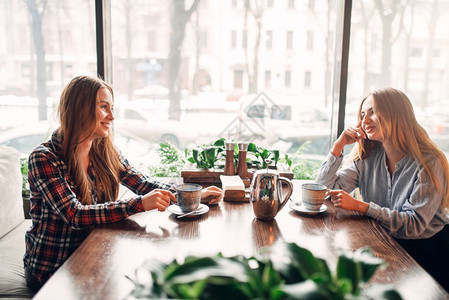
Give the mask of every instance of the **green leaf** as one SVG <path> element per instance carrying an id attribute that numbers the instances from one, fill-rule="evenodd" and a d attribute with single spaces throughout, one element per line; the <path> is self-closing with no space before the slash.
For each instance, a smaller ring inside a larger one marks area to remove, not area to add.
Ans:
<path id="1" fill-rule="evenodd" d="M 370 248 L 364 247 L 365 248 L 360 248 L 356 250 L 353 254 L 355 260 L 361 264 L 362 270 L 362 282 L 367 282 L 373 275 L 379 267 L 386 267 L 387 264 L 381 259 L 375 256 Z"/>
<path id="2" fill-rule="evenodd" d="M 243 256 L 225 257 L 220 253 L 210 257 L 200 257 L 192 256 L 186 257 L 182 265 L 175 260 L 167 264 L 156 261 L 149 261 L 141 267 L 151 273 L 151 281 L 144 276 L 136 276 L 132 295 L 137 298 L 162 298 L 217 299 L 330 299 L 334 300 L 355 299 L 401 299 L 399 293 L 387 286 L 373 286 L 366 290 L 362 290 L 362 283 L 372 275 L 377 267 L 384 264 L 382 260 L 374 256 L 371 250 L 367 248 L 362 248 L 355 251 L 342 251 L 337 262 L 337 269 L 333 275 L 324 259 L 317 258 L 308 250 L 300 247 L 293 243 L 285 243 L 287 255 L 286 259 L 275 260 L 269 259 L 259 260 L 254 257 L 247 258 Z"/>
<path id="3" fill-rule="evenodd" d="M 274 164 L 276 167 L 279 160 L 280 156 L 280 151 L 278 150 L 272 150 L 274 162 Z"/>
<path id="4" fill-rule="evenodd" d="M 285 154 L 284 159 L 287 164 L 289 167 L 290 169 L 292 165 L 292 161 L 289 157 L 288 154 Z"/>
<path id="5" fill-rule="evenodd" d="M 320 277 L 321 282 L 326 283 L 330 283 L 332 280 L 332 274 L 325 260 L 320 258 L 316 258 L 318 268 L 320 271 L 316 273 L 319 274 L 319 279 Z M 314 281 L 317 282 L 317 280 Z"/>
<path id="6" fill-rule="evenodd" d="M 347 279 L 351 283 L 352 287 L 352 291 L 350 291 L 354 294 L 358 294 L 359 290 L 360 283 L 362 282 L 362 270 L 361 265 L 352 259 L 352 255 L 345 252 L 339 256 L 337 267 L 337 280 L 342 280 Z"/>
<path id="7" fill-rule="evenodd" d="M 269 150 L 265 149 L 263 149 L 261 154 L 261 158 L 264 159 L 268 158 L 270 156 L 271 152 Z"/>
<path id="8" fill-rule="evenodd" d="M 264 291 L 270 291 L 272 287 L 279 285 L 281 283 L 281 279 L 279 274 L 273 267 L 272 263 L 269 260 L 265 266 L 263 270 L 262 276 L 262 280 L 264 289 Z"/>
<path id="9" fill-rule="evenodd" d="M 199 299 L 203 291 L 207 285 L 207 281 L 205 280 L 201 280 L 195 282 L 191 284 L 181 284 L 177 286 L 177 295 L 184 299 Z"/>
<path id="10" fill-rule="evenodd" d="M 257 149 L 256 145 L 253 143 L 249 143 L 248 146 L 247 150 L 248 152 L 252 152 L 256 153 L 258 152 Z"/>
<path id="11" fill-rule="evenodd" d="M 299 299 L 318 300 L 327 299 L 332 300 L 334 299 L 326 290 L 322 288 L 312 280 L 308 280 L 300 283 L 291 284 L 287 284 L 277 289 L 280 291 L 290 299 Z M 273 291 L 273 293 L 277 293 L 277 291 Z"/>
<path id="12" fill-rule="evenodd" d="M 391 285 L 378 284 L 374 284 L 367 288 L 362 295 L 366 296 L 370 299 L 389 300 L 401 300 L 403 299 L 399 292 L 395 290 L 393 286 Z"/>
<path id="13" fill-rule="evenodd" d="M 208 147 L 210 148 L 206 148 L 204 152 L 205 154 L 206 160 L 208 163 L 209 167 L 214 168 L 216 159 L 217 148 L 215 147 Z"/>
<path id="14" fill-rule="evenodd" d="M 216 283 L 229 281 L 233 282 L 237 281 L 242 282 L 247 282 L 248 278 L 245 272 L 245 268 L 239 263 L 226 258 L 212 257 L 205 257 L 191 260 L 178 267 L 169 274 L 166 275 L 166 280 L 173 284 L 188 283 L 200 280 L 208 279 L 208 280 Z"/>
<path id="15" fill-rule="evenodd" d="M 367 248 L 358 248 L 355 252 L 342 250 L 340 254 L 339 259 L 337 265 L 337 280 L 347 279 L 351 282 L 352 286 L 352 293 L 356 295 L 360 293 L 361 288 L 361 284 L 367 282 L 372 276 L 379 267 L 385 265 L 384 261 L 374 255 L 371 249 Z"/>
<path id="16" fill-rule="evenodd" d="M 199 158 L 198 160 L 199 152 L 201 152 L 197 149 L 192 149 L 192 156 L 194 160 L 198 165 L 199 163 Z"/>
<path id="17" fill-rule="evenodd" d="M 324 260 L 315 258 L 313 254 L 308 250 L 304 248 L 300 247 L 294 243 L 287 243 L 287 249 L 289 252 L 292 265 L 296 266 L 300 272 L 303 278 L 310 278 L 313 274 L 317 273 L 328 274 L 329 270 Z"/>
<path id="18" fill-rule="evenodd" d="M 224 147 L 225 145 L 225 138 L 221 138 L 217 140 L 212 144 L 215 146 L 220 147 Z"/>
<path id="19" fill-rule="evenodd" d="M 349 279 L 345 278 L 343 279 L 339 279 L 336 284 L 337 290 L 335 290 L 335 292 L 343 295 L 346 294 L 351 294 L 353 290 L 353 285 L 351 281 Z"/>

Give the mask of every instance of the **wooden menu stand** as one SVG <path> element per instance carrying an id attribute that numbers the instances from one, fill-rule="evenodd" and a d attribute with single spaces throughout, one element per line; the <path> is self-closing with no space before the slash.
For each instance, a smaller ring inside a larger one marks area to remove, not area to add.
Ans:
<path id="1" fill-rule="evenodd" d="M 245 190 L 228 190 L 224 191 L 224 196 L 223 200 L 227 202 L 249 202 L 249 189 Z"/>
<path id="2" fill-rule="evenodd" d="M 222 184 L 222 188 L 224 192 L 224 196 L 223 200 L 229 202 L 249 202 L 249 189 L 246 187 L 244 182 L 238 175 L 234 176 L 226 176 L 222 175 L 220 178 Z"/>

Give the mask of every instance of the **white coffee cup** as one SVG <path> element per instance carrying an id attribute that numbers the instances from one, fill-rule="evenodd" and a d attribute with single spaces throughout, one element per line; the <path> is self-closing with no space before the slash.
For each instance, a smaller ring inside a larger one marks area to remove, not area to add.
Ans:
<path id="1" fill-rule="evenodd" d="M 324 202 L 325 198 L 325 195 L 327 191 L 328 190 L 326 186 L 321 184 L 315 183 L 306 183 L 302 184 L 302 202 L 305 208 L 312 211 L 319 211 Z"/>

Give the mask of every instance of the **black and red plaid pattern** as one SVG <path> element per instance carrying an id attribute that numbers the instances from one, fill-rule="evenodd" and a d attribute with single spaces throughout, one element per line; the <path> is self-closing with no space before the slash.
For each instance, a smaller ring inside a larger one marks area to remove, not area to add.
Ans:
<path id="1" fill-rule="evenodd" d="M 29 179 L 31 194 L 31 206 L 30 215 L 32 219 L 32 226 L 26 233 L 26 252 L 24 256 L 24 265 L 30 267 L 34 276 L 44 282 L 55 272 L 86 238 L 94 226 L 98 224 L 114 222 L 122 220 L 133 214 L 144 211 L 140 196 L 136 198 L 121 200 L 112 199 L 108 202 L 89 205 L 84 205 L 78 200 L 76 190 L 67 173 L 67 167 L 60 157 L 61 141 L 56 130 L 49 141 L 38 146 L 29 157 Z M 120 160 L 125 170 L 120 172 L 120 180 L 122 184 L 138 195 L 145 194 L 156 188 L 173 190 L 171 185 L 155 181 L 151 181 L 150 178 L 129 165 L 128 161 L 121 155 Z M 95 172 L 90 168 L 88 173 L 95 186 Z M 97 202 L 96 192 L 93 188 L 92 193 L 94 202 Z"/>

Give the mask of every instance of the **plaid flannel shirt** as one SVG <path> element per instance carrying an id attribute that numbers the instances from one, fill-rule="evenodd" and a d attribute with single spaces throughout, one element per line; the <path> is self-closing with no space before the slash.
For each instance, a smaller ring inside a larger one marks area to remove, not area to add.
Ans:
<path id="1" fill-rule="evenodd" d="M 61 147 L 61 139 L 56 130 L 49 141 L 40 145 L 31 153 L 28 164 L 31 195 L 30 199 L 31 203 L 30 215 L 32 219 L 32 225 L 25 235 L 26 245 L 26 252 L 24 256 L 24 265 L 30 268 L 33 275 L 40 280 L 44 282 L 58 269 L 86 238 L 95 225 L 119 221 L 124 219 L 133 214 L 144 211 L 141 196 L 129 199 L 112 201 L 101 204 L 97 203 L 96 190 L 92 190 L 94 205 L 83 205 L 78 199 L 76 189 L 67 174 L 67 168 L 60 155 Z M 158 188 L 173 190 L 171 185 L 155 181 L 151 181 L 149 177 L 132 168 L 124 157 L 120 155 L 120 160 L 125 170 L 120 172 L 119 177 L 122 184 L 138 195 L 146 194 L 152 190 Z M 91 180 L 95 183 L 94 171 L 90 168 L 88 172 Z"/>

